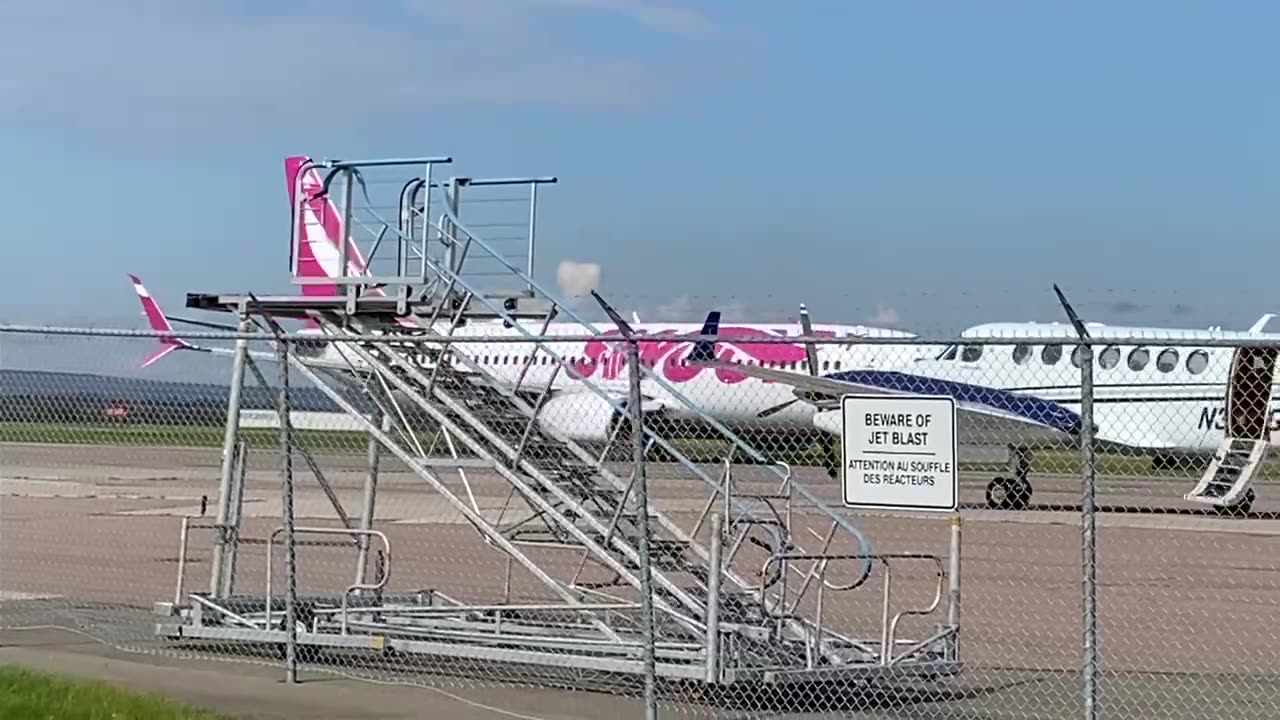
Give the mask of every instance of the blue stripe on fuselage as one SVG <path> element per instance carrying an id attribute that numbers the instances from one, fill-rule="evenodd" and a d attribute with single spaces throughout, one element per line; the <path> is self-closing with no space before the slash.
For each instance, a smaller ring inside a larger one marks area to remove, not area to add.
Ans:
<path id="1" fill-rule="evenodd" d="M 1078 414 L 1057 403 L 1032 396 L 1018 394 L 994 388 L 944 380 L 894 371 L 856 370 L 827 374 L 830 379 L 904 393 L 950 396 L 958 402 L 979 405 L 1003 412 L 1070 434 L 1077 433 L 1082 425 Z"/>

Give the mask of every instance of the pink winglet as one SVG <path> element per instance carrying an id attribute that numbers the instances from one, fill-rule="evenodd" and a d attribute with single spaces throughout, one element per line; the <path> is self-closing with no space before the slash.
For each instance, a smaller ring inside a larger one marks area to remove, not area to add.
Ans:
<path id="1" fill-rule="evenodd" d="M 147 358 L 141 367 L 147 367 L 175 350 L 184 349 L 193 349 L 192 345 L 174 336 L 172 326 L 165 317 L 157 302 L 152 298 L 139 278 L 135 275 L 129 275 L 142 306 L 149 325 L 154 332 L 161 333 L 158 340 L 162 347 Z"/>

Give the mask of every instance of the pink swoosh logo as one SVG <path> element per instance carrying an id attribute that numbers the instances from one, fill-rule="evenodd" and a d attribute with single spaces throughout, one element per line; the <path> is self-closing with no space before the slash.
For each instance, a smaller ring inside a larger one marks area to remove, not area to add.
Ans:
<path id="1" fill-rule="evenodd" d="M 806 351 L 802 344 L 749 342 L 753 339 L 784 337 L 782 333 L 770 332 L 748 327 L 721 327 L 718 332 L 716 358 L 724 362 L 745 361 L 767 367 L 785 367 L 806 362 Z M 639 360 L 646 366 L 657 369 L 666 380 L 676 383 L 688 382 L 710 369 L 688 365 L 687 361 L 696 341 L 679 339 L 639 342 Z M 587 378 L 597 377 L 604 380 L 613 380 L 621 376 L 626 368 L 625 348 L 621 343 L 604 340 L 594 340 L 587 343 L 583 357 L 571 367 L 575 373 Z M 747 379 L 747 375 L 725 369 L 714 369 L 718 381 L 724 384 L 735 384 Z M 834 337 L 836 333 L 829 331 L 815 331 L 813 335 Z M 617 330 L 602 333 L 603 337 L 620 337 Z M 659 334 L 670 335 L 674 331 L 662 330 Z"/>

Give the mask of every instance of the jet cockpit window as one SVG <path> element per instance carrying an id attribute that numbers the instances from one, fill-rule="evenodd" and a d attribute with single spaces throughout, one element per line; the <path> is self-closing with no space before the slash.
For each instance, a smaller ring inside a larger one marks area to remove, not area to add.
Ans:
<path id="1" fill-rule="evenodd" d="M 941 360 L 949 360 L 947 361 L 955 360 L 959 346 L 952 344 L 954 345 L 950 345 L 941 352 L 936 359 Z"/>
<path id="2" fill-rule="evenodd" d="M 980 345 L 965 345 L 961 352 L 961 361 L 963 362 L 970 363 L 978 361 L 981 357 L 983 352 L 983 347 Z"/>

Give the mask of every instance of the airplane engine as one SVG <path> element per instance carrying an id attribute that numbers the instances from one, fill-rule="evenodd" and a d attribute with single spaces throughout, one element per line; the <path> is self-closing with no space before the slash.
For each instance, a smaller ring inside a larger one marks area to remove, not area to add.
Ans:
<path id="1" fill-rule="evenodd" d="M 603 443 L 608 441 L 620 422 L 625 422 L 626 397 L 614 400 L 624 410 L 620 413 L 612 404 L 594 393 L 584 391 L 558 395 L 546 403 L 539 414 L 539 422 L 545 428 L 580 442 L 591 443 Z M 645 412 L 654 412 L 662 409 L 663 403 L 656 401 L 645 401 L 643 407 Z"/>

